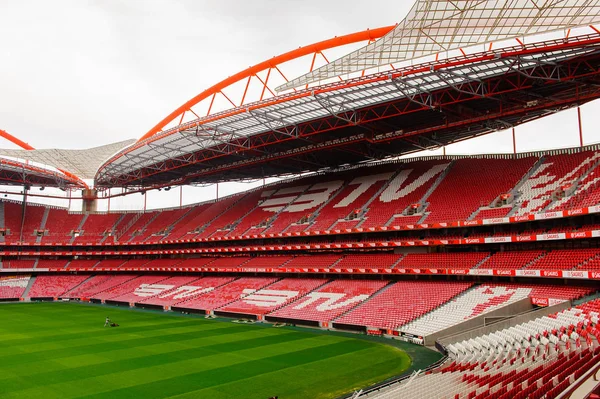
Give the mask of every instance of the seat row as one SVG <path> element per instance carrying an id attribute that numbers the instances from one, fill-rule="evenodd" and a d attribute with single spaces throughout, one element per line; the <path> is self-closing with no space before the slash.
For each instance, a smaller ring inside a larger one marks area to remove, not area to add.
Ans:
<path id="1" fill-rule="evenodd" d="M 0 210 L 9 242 L 73 243 L 96 242 L 157 242 L 167 239 L 211 238 L 292 232 L 333 230 L 357 227 L 369 228 L 418 223 L 431 223 L 526 214 L 550 210 L 596 205 L 600 202 L 599 183 L 596 174 L 600 151 L 522 157 L 518 159 L 490 156 L 450 159 L 445 158 L 399 162 L 362 168 L 330 175 L 314 176 L 238 194 L 216 201 L 183 208 L 151 211 L 140 213 L 72 214 L 63 209 L 28 205 L 24 213 L 20 203 L 4 202 Z"/>
<path id="2" fill-rule="evenodd" d="M 597 325 L 600 308 L 600 301 L 596 299 L 552 315 L 540 318 L 508 328 L 447 345 L 449 359 L 444 365 L 433 371 L 417 377 L 372 397 L 380 399 L 433 397 L 440 398 L 496 399 L 555 398 L 564 391 L 588 370 L 600 361 L 599 329 Z"/>
<path id="3" fill-rule="evenodd" d="M 418 253 L 398 254 L 387 252 L 345 253 L 321 253 L 301 255 L 249 256 L 219 256 L 192 258 L 124 259 L 48 259 L 44 258 L 23 260 L 6 258 L 0 264 L 0 269 L 34 269 L 110 270 L 111 268 L 156 270 L 163 271 L 190 268 L 235 269 L 329 269 L 348 271 L 358 271 L 366 269 L 464 269 L 517 270 L 521 269 L 538 270 L 586 270 L 593 271 L 600 270 L 600 249 L 590 248 L 588 249 L 566 249 L 546 251 L 540 250 L 508 251 L 492 253 L 483 251 L 475 252 Z"/>
<path id="4" fill-rule="evenodd" d="M 130 304 L 143 304 L 199 310 L 207 312 L 215 311 L 256 316 L 267 316 L 271 318 L 376 328 L 384 330 L 394 329 L 416 335 L 425 336 L 531 296 L 560 300 L 577 298 L 590 293 L 593 289 L 582 287 L 569 287 L 549 285 L 505 284 L 486 284 L 478 286 L 465 282 L 365 280 L 309 278 L 243 277 L 212 277 L 170 276 L 166 274 L 144 275 L 127 274 L 111 275 L 40 275 L 36 277 L 27 296 L 33 298 L 55 298 L 92 299 Z"/>

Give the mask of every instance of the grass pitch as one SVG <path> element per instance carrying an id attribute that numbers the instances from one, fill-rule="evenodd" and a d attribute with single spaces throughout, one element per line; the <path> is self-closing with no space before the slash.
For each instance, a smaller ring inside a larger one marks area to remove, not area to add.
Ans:
<path id="1" fill-rule="evenodd" d="M 334 398 L 350 391 L 404 372 L 411 366 L 411 358 L 402 349 L 371 340 L 358 339 L 349 335 L 325 334 L 288 328 L 276 328 L 259 325 L 243 325 L 194 317 L 177 316 L 159 313 L 71 303 L 0 304 L 0 398 L 143 398 L 204 398 L 217 399 L 234 398 L 265 399 L 276 394 L 282 399 Z M 438 355 L 423 348 L 406 345 L 407 350 L 418 350 L 424 355 L 414 367 L 421 367 L 436 360 Z M 122 326 L 117 328 L 103 328 L 104 319 L 107 315 Z"/>

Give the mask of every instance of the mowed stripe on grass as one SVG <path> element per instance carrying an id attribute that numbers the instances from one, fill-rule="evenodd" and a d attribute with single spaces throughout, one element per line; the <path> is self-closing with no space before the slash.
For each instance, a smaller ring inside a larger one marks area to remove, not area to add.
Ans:
<path id="1" fill-rule="evenodd" d="M 0 305 L 0 346 L 0 398 L 218 398 L 266 398 L 277 394 L 281 398 L 332 398 L 351 390 L 403 372 L 410 366 L 410 358 L 402 351 L 393 347 L 352 337 L 317 334 L 313 332 L 245 325 L 163 314 L 156 312 L 140 312 L 123 309 L 76 304 L 53 303 Z M 120 328 L 103 328 L 106 314 L 120 324 Z"/>

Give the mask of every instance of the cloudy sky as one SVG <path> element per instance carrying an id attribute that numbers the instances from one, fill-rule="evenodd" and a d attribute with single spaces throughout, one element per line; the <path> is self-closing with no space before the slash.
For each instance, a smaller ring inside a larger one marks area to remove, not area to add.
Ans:
<path id="1" fill-rule="evenodd" d="M 352 0 L 255 0 L 251 1 L 175 0 L 84 1 L 80 0 L 0 0 L 0 127 L 37 148 L 85 148 L 141 136 L 172 110 L 211 85 L 249 66 L 300 46 L 347 33 L 394 24 L 404 17 L 413 2 L 407 1 L 376 0 L 371 2 Z M 568 111 L 517 129 L 517 146 L 520 151 L 573 146 L 578 144 L 576 111 Z M 510 132 L 500 132 L 474 141 L 449 147 L 447 153 L 511 152 Z M 583 107 L 584 135 L 586 144 L 600 141 L 597 125 L 600 107 L 595 103 Z M 9 142 L 0 142 L 0 147 L 12 148 Z"/>
<path id="2" fill-rule="evenodd" d="M 355 31 L 394 24 L 408 11 L 405 2 L 378 0 L 376 6 L 353 0 L 331 1 L 304 0 L 202 1 L 149 0 L 109 1 L 60 1 L 0 0 L 0 128 L 21 138 L 37 148 L 83 148 L 140 136 L 179 105 L 215 83 L 251 65 L 306 44 Z"/>

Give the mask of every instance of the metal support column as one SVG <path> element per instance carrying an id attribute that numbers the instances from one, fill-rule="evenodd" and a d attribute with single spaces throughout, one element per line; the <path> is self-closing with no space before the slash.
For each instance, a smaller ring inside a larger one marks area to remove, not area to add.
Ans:
<path id="1" fill-rule="evenodd" d="M 583 137 L 582 126 L 581 113 L 580 106 L 578 106 L 577 109 L 578 118 L 579 136 L 580 147 L 583 147 Z"/>
<path id="2" fill-rule="evenodd" d="M 516 134 L 514 126 L 512 129 L 512 137 L 513 151 L 513 155 L 515 155 L 515 157 L 517 152 L 516 149 Z"/>
<path id="3" fill-rule="evenodd" d="M 23 187 L 23 199 L 22 203 L 21 222 L 19 238 L 19 242 L 22 242 L 24 224 L 26 215 L 27 195 L 28 190 L 28 186 L 25 184 Z"/>

